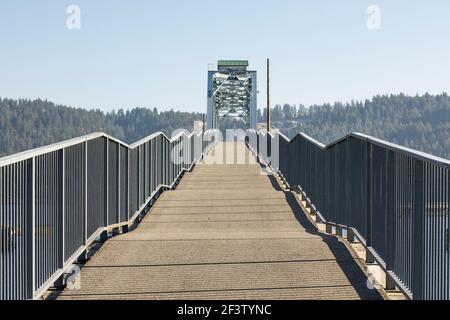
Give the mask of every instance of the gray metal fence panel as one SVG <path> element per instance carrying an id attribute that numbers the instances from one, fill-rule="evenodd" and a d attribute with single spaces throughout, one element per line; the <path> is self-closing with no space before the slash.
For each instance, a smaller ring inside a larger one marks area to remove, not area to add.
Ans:
<path id="1" fill-rule="evenodd" d="M 381 264 L 409 296 L 415 299 L 450 299 L 449 239 L 450 161 L 390 143 L 355 132 L 326 146 L 301 133 L 289 141 L 282 134 L 268 135 L 272 146 L 275 138 L 279 139 L 279 163 L 278 170 L 291 186 L 298 186 L 314 204 L 316 208 L 328 222 L 356 230 L 361 239 L 374 253 Z M 264 152 L 267 133 L 258 131 L 250 130 L 248 134 L 249 145 L 256 154 L 267 162 L 271 161 Z"/>
<path id="2" fill-rule="evenodd" d="M 62 204 L 62 160 L 63 152 L 60 150 L 36 157 L 35 187 L 36 193 L 35 204 L 35 233 L 36 249 L 35 253 L 36 265 L 35 288 L 38 289 L 46 284 L 46 280 L 50 278 L 52 274 L 56 272 L 60 266 L 59 260 L 62 259 L 60 248 L 63 244 L 59 240 L 63 231 L 61 229 L 62 214 L 61 210 Z"/>
<path id="3" fill-rule="evenodd" d="M 107 197 L 106 192 L 107 178 L 106 165 L 107 139 L 103 137 L 88 141 L 88 158 L 87 165 L 88 163 L 87 174 L 88 182 L 87 187 L 88 207 L 87 218 L 87 238 L 89 238 L 100 228 L 104 227 L 106 224 L 106 212 L 107 208 L 106 203 Z"/>
<path id="4" fill-rule="evenodd" d="M 65 171 L 64 188 L 64 263 L 79 249 L 79 247 L 85 244 L 85 219 L 86 215 L 85 208 L 86 183 L 85 164 L 85 143 L 66 148 L 64 160 L 65 162 L 64 173 Z"/>
<path id="5" fill-rule="evenodd" d="M 100 234 L 112 226 L 131 223 L 141 209 L 145 207 L 150 196 L 162 187 L 171 188 L 183 170 L 190 169 L 194 162 L 187 164 L 178 164 L 175 173 L 169 176 L 169 167 L 171 160 L 169 146 L 176 141 L 187 141 L 191 144 L 200 143 L 197 161 L 205 150 L 202 140 L 203 134 L 180 135 L 171 140 L 161 133 L 154 134 L 132 145 L 128 145 L 112 137 L 102 133 L 95 133 L 87 136 L 74 139 L 0 159 L 0 300 L 9 299 L 32 299 L 41 295 Z M 186 142 L 177 146 L 180 148 L 188 146 Z"/>
<path id="6" fill-rule="evenodd" d="M 22 161 L 4 167 L 0 167 L 0 246 L 1 253 L 0 260 L 0 278 L 2 285 L 0 289 L 0 299 L 24 299 L 28 298 L 27 293 L 31 279 L 27 276 L 29 271 L 27 249 L 31 243 L 29 243 L 30 234 L 27 227 L 32 222 L 29 213 L 30 188 L 31 178 L 29 167 L 30 161 Z"/>
<path id="7" fill-rule="evenodd" d="M 119 221 L 119 210 L 118 206 L 119 202 L 118 188 L 119 184 L 119 144 L 113 141 L 109 140 L 108 143 L 108 209 L 107 207 L 108 215 L 108 225 L 117 224 Z"/>
<path id="8" fill-rule="evenodd" d="M 129 190 L 129 197 L 130 205 L 129 218 L 135 212 L 139 209 L 139 205 L 138 178 L 139 174 L 138 169 L 139 169 L 138 164 L 138 148 L 129 151 L 130 153 L 130 159 L 129 170 L 130 174 L 129 185 L 130 183 Z"/>
<path id="9" fill-rule="evenodd" d="M 119 191 L 118 189 L 119 195 L 118 197 L 119 201 L 119 222 L 123 222 L 128 221 L 129 217 L 128 216 L 128 191 L 129 193 L 128 187 L 129 183 L 128 178 L 128 168 L 129 170 L 128 161 L 128 150 L 125 146 L 121 145 L 119 147 L 119 184 L 118 182 Z"/>

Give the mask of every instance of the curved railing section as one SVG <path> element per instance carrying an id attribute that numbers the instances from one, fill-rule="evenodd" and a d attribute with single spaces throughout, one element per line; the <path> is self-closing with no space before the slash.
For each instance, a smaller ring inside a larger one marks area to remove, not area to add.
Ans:
<path id="1" fill-rule="evenodd" d="M 412 299 L 450 299 L 449 216 L 450 186 L 450 161 L 410 149 L 359 133 L 353 133 L 328 145 L 324 145 L 304 134 L 299 134 L 290 140 L 280 133 L 269 134 L 259 131 L 250 130 L 247 137 L 249 146 L 262 160 L 270 164 L 274 170 L 279 172 L 291 188 L 298 190 L 318 219 L 322 219 L 326 224 L 328 233 L 334 230 L 341 235 L 346 235 L 349 241 L 358 240 L 367 248 L 367 262 L 377 262 L 387 274 L 387 288 L 398 287 Z"/>
<path id="2" fill-rule="evenodd" d="M 206 138 L 207 134 L 179 134 L 171 139 L 161 133 L 154 134 L 132 145 L 127 144 L 103 133 L 96 133 L 0 159 L 0 299 L 35 299 L 64 275 L 68 267 L 83 255 L 90 244 L 99 237 L 107 237 L 110 230 L 126 232 L 130 226 L 149 205 L 154 196 L 164 189 L 173 187 L 184 172 L 190 170 L 211 146 Z"/>

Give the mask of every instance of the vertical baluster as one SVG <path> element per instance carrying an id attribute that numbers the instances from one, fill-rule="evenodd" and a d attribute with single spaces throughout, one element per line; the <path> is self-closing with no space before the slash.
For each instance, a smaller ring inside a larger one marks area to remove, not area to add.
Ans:
<path id="1" fill-rule="evenodd" d="M 424 181 L 424 163 L 420 160 L 415 160 L 414 163 L 414 210 L 413 219 L 414 235 L 413 240 L 414 244 L 413 259 L 413 281 L 412 285 L 413 297 L 415 300 L 419 300 L 423 299 L 423 229 L 424 207 L 424 195 L 423 191 Z"/>

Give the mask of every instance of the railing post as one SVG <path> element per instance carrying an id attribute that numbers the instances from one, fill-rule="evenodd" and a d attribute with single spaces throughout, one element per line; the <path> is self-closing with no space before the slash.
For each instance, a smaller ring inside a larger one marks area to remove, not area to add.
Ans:
<path id="1" fill-rule="evenodd" d="M 130 149 L 125 147 L 124 152 L 124 168 L 121 169 L 125 172 L 124 173 L 125 181 L 123 186 L 125 195 L 124 196 L 125 204 L 123 205 L 123 209 L 125 212 L 125 221 L 120 221 L 121 223 L 126 222 L 126 223 L 127 224 L 122 226 L 121 231 L 123 233 L 127 233 L 129 229 L 129 216 L 130 206 L 129 199 L 130 177 Z"/>
<path id="2" fill-rule="evenodd" d="M 170 185 L 174 181 L 177 175 L 176 170 L 177 172 L 177 164 L 175 164 L 175 161 L 170 161 L 169 159 L 169 183 L 166 184 Z M 178 143 L 172 144 L 174 143 L 169 142 L 168 147 L 169 145 L 169 154 L 171 155 L 170 158 L 174 157 L 174 158 L 178 157 L 178 152 L 177 154 L 178 148 Z M 178 160 L 176 159 L 171 159 L 174 160 Z M 175 152 L 174 150 L 175 147 Z"/>
<path id="3" fill-rule="evenodd" d="M 165 138 L 164 136 L 160 136 L 161 146 L 161 151 L 162 149 L 161 155 L 161 159 L 160 178 L 160 182 L 163 186 L 165 183 L 165 169 L 166 147 Z"/>
<path id="4" fill-rule="evenodd" d="M 387 157 L 386 180 L 386 201 L 387 199 L 386 208 L 386 256 L 386 270 L 390 272 L 393 268 L 395 261 L 395 225 L 396 219 L 394 218 L 395 208 L 395 199 L 396 195 L 395 188 L 395 152 L 391 150 L 387 150 Z M 392 280 L 388 273 L 386 273 L 386 289 L 391 290 L 395 289 L 395 285 Z"/>
<path id="5" fill-rule="evenodd" d="M 160 177 L 161 165 L 162 152 L 161 141 L 160 136 L 157 136 L 155 139 L 156 158 L 155 159 L 155 177 L 156 175 L 155 182 L 155 189 L 156 191 L 161 183 Z"/>
<path id="6" fill-rule="evenodd" d="M 449 255 L 450 243 L 449 235 L 450 219 L 450 168 L 446 168 L 447 190 L 447 194 L 446 198 L 447 200 L 446 205 L 444 201 L 444 206 L 446 207 L 444 210 L 444 215 L 446 218 L 447 222 L 445 226 L 444 227 L 445 232 L 444 235 L 445 242 L 444 246 L 445 250 L 445 257 L 448 261 L 450 257 Z M 444 287 L 447 289 L 444 295 L 444 298 L 448 300 L 450 299 L 450 290 L 449 283 Z M 446 279 L 450 279 L 450 267 L 448 263 L 447 265 L 447 270 L 445 270 L 445 273 Z"/>
<path id="7" fill-rule="evenodd" d="M 154 189 L 155 191 L 158 189 L 159 181 L 158 183 L 159 179 L 158 173 L 160 171 L 158 170 L 159 164 L 159 158 L 160 154 L 158 137 L 157 136 L 154 140 L 154 148 L 155 152 L 154 161 Z"/>
<path id="8" fill-rule="evenodd" d="M 136 188 L 137 198 L 138 200 L 136 206 L 136 210 L 140 210 L 139 209 L 141 206 L 141 190 L 140 192 L 141 187 L 141 183 L 140 179 L 141 173 L 141 163 L 140 165 L 141 160 L 140 151 L 141 147 L 137 146 L 139 147 L 136 147 L 136 171 L 137 169 L 136 181 L 135 183 L 137 184 Z"/>
<path id="9" fill-rule="evenodd" d="M 144 160 L 143 167 L 144 170 L 143 175 L 143 191 L 144 189 L 143 196 L 143 203 L 144 203 L 148 196 L 148 179 L 147 181 L 148 173 L 148 150 L 149 146 L 147 141 L 146 143 L 143 144 L 143 162 Z"/>
<path id="10" fill-rule="evenodd" d="M 351 172 L 352 168 L 351 164 L 351 140 L 347 139 L 345 144 L 346 148 L 345 153 L 345 172 L 346 170 L 345 177 L 346 181 L 345 188 L 345 199 L 346 197 L 345 205 L 346 225 L 351 227 L 353 223 L 351 213 L 351 204 L 352 200 L 351 185 L 352 181 L 351 176 Z"/>
<path id="11" fill-rule="evenodd" d="M 171 184 L 170 177 L 168 173 L 169 172 L 169 168 L 171 164 L 170 158 L 171 146 L 172 145 L 170 141 L 168 140 L 166 140 L 166 150 L 165 154 L 166 154 L 165 168 L 164 172 L 165 176 L 165 183 L 166 185 L 170 185 Z M 176 143 L 176 147 L 175 148 L 178 153 L 180 142 L 180 138 L 173 142 Z M 177 173 L 175 174 L 178 174 L 179 170 L 179 165 L 178 162 L 175 166 Z"/>
<path id="12" fill-rule="evenodd" d="M 109 162 L 109 140 L 110 139 L 106 138 L 105 155 L 105 189 L 104 187 L 105 193 L 105 210 L 104 215 L 105 213 L 104 222 L 104 227 L 108 227 L 109 225 L 108 213 L 109 213 Z"/>
<path id="13" fill-rule="evenodd" d="M 162 185 L 163 183 L 163 172 L 164 146 L 164 139 L 162 135 L 158 136 L 158 145 L 160 153 L 159 152 L 160 157 L 158 161 L 158 185 Z"/>
<path id="14" fill-rule="evenodd" d="M 153 193 L 156 189 L 156 150 L 155 139 L 152 139 L 151 142 L 151 193 Z"/>
<path id="15" fill-rule="evenodd" d="M 117 218 L 117 222 L 120 224 L 122 222 L 120 217 L 121 217 L 120 211 L 120 207 L 121 203 L 120 202 L 121 194 L 120 192 L 121 188 L 120 166 L 121 168 L 120 163 L 121 159 L 120 155 L 121 151 L 121 146 L 118 142 L 117 145 L 117 169 L 116 167 L 117 173 L 117 188 L 116 186 L 117 194 L 116 204 L 117 208 L 116 212 Z"/>
<path id="16" fill-rule="evenodd" d="M 180 157 L 180 151 L 182 144 L 182 139 L 183 138 L 179 137 L 176 142 L 174 146 L 176 151 L 175 159 L 175 165 L 174 163 L 175 168 L 175 172 L 174 174 L 173 181 L 169 181 L 168 182 L 167 185 L 169 185 L 173 182 L 180 172 L 180 170 L 181 166 L 179 161 Z M 170 153 L 171 155 L 170 141 L 168 144 L 168 149 L 167 158 L 168 156 L 167 162 L 169 168 L 172 164 L 171 158 Z M 169 177 L 168 181 L 169 180 L 170 180 L 170 175 Z"/>
<path id="17" fill-rule="evenodd" d="M 260 163 L 259 155 L 260 153 L 260 139 L 259 132 L 256 132 L 256 159 L 257 163 Z"/>
<path id="18" fill-rule="evenodd" d="M 160 136 L 161 146 L 161 158 L 160 177 L 160 184 L 163 185 L 165 184 L 165 173 L 164 175 L 165 169 L 165 160 L 166 150 L 165 138 L 164 136 Z"/>
<path id="19" fill-rule="evenodd" d="M 130 175 L 130 169 L 131 163 L 130 165 L 131 155 L 131 149 L 127 149 L 127 153 L 126 151 L 127 157 L 127 186 L 126 191 L 127 205 L 126 209 L 127 211 L 126 218 L 127 216 L 127 220 L 129 223 L 130 215 L 130 186 L 131 182 Z"/>
<path id="20" fill-rule="evenodd" d="M 368 142 L 366 143 L 367 149 L 366 148 L 367 156 L 367 166 L 366 170 L 367 186 L 367 190 L 366 213 L 366 246 L 367 248 L 371 247 L 372 238 L 372 202 L 373 198 L 372 189 L 372 162 L 373 148 L 372 143 Z M 374 258 L 371 252 L 366 248 L 366 263 L 375 263 Z"/>
<path id="21" fill-rule="evenodd" d="M 196 133 L 194 132 L 191 137 L 190 140 L 190 163 L 189 168 L 196 162 L 195 157 L 195 143 Z"/>
<path id="22" fill-rule="evenodd" d="M 423 300 L 423 247 L 424 215 L 424 210 L 425 206 L 424 201 L 424 165 L 423 161 L 415 159 L 414 162 L 414 184 L 413 217 L 413 252 L 412 275 L 412 291 L 414 300 Z"/>
<path id="23" fill-rule="evenodd" d="M 58 224 L 58 253 L 57 257 L 58 261 L 58 268 L 63 268 L 64 264 L 65 230 L 65 176 L 65 148 L 58 151 L 58 188 L 59 192 L 58 197 L 58 217 L 59 215 Z"/>
<path id="24" fill-rule="evenodd" d="M 27 271 L 26 278 L 27 282 L 26 293 L 26 299 L 30 300 L 34 299 L 35 283 L 35 276 L 36 272 L 35 265 L 36 234 L 35 225 L 36 224 L 35 217 L 35 191 L 36 179 L 35 175 L 36 171 L 36 160 L 34 156 L 32 159 L 28 160 L 27 165 L 27 231 Z"/>
<path id="25" fill-rule="evenodd" d="M 107 216 L 107 201 L 108 203 L 107 194 L 107 189 L 108 173 L 107 166 L 108 158 L 107 160 L 108 146 L 107 148 L 108 143 L 108 139 L 106 137 L 105 139 L 106 143 L 103 147 L 104 157 L 104 165 L 103 169 L 104 173 L 103 180 L 104 186 L 103 203 L 104 201 L 103 211 L 104 209 L 103 216 L 103 220 L 104 218 L 103 224 L 107 223 L 106 222 Z M 108 238 L 108 232 L 109 231 L 105 230 L 100 234 L 100 241 L 103 242 L 107 240 Z"/>
<path id="26" fill-rule="evenodd" d="M 84 168 L 85 168 L 84 172 L 85 178 L 84 176 L 85 181 L 84 190 L 84 235 L 83 239 L 84 239 L 83 245 L 87 245 L 88 229 L 88 141 L 86 141 L 85 144 L 85 161 Z"/>

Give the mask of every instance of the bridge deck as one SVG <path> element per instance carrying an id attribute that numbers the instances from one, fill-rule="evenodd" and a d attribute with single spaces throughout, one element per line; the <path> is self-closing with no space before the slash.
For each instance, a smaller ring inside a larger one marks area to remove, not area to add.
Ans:
<path id="1" fill-rule="evenodd" d="M 381 298 L 376 291 L 367 289 L 366 278 L 345 246 L 335 237 L 318 233 L 302 213 L 292 194 L 283 192 L 271 178 L 261 175 L 259 165 L 254 164 L 238 165 L 212 165 L 200 164 L 190 173 L 186 174 L 176 190 L 165 192 L 146 217 L 134 231 L 113 238 L 106 242 L 81 271 L 81 290 L 66 290 L 60 294 L 59 299 L 338 299 Z"/>

